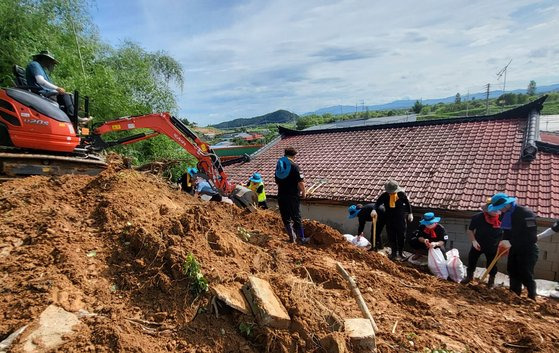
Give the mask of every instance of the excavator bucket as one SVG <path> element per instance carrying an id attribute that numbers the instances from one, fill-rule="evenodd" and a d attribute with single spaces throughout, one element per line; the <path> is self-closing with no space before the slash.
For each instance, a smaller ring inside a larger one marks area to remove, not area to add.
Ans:
<path id="1" fill-rule="evenodd" d="M 253 212 L 257 211 L 255 205 L 257 204 L 258 200 L 256 193 L 246 187 L 241 185 L 237 185 L 231 194 L 230 199 L 238 206 L 242 208 L 246 208 Z"/>

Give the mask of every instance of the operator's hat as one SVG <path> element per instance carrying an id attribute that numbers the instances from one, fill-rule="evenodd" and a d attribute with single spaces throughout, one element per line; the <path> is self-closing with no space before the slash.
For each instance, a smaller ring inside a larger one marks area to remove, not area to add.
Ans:
<path id="1" fill-rule="evenodd" d="M 54 57 L 48 50 L 44 50 L 32 56 L 33 60 L 36 60 L 42 57 L 42 58 L 46 58 L 57 64 L 59 63 Z"/>

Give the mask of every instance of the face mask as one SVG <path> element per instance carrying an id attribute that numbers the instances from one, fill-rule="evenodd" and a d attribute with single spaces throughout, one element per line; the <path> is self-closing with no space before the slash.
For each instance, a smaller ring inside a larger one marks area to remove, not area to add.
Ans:
<path id="1" fill-rule="evenodd" d="M 434 224 L 426 225 L 427 228 L 432 229 L 436 227 L 437 223 L 432 223 Z"/>

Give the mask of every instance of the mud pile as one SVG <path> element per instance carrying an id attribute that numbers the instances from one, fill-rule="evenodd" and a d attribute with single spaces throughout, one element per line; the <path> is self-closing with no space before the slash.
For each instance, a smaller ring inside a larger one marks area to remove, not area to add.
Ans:
<path id="1" fill-rule="evenodd" d="M 380 352 L 412 352 L 445 347 L 456 352 L 559 351 L 559 334 L 557 330 L 559 306 L 556 301 L 538 298 L 537 303 L 522 301 L 503 289 L 488 290 L 482 286 L 465 286 L 439 280 L 414 268 L 393 263 L 381 255 L 360 250 L 345 242 L 338 232 L 324 225 L 309 221 L 305 223 L 306 234 L 313 238 L 309 246 L 287 244 L 279 216 L 271 210 L 254 213 L 224 204 L 206 203 L 173 189 L 159 177 L 113 166 L 98 176 L 32 177 L 0 184 L 0 341 L 19 328 L 31 322 L 51 303 L 71 312 L 86 311 L 92 315 L 82 317 L 75 334 L 66 337 L 58 350 L 68 352 L 322 352 L 326 335 L 345 341 L 343 333 L 334 333 L 345 318 L 362 317 L 347 283 L 333 266 L 337 260 L 354 276 L 380 330 L 376 343 Z M 183 273 L 183 263 L 190 252 L 196 257 L 210 285 L 245 283 L 250 274 L 268 280 L 292 318 L 289 331 L 257 326 L 253 317 L 231 310 L 221 310 L 218 319 L 210 310 L 211 291 L 195 297 L 191 283 Z M 21 351 L 21 342 L 16 342 L 13 351 Z M 242 236 L 245 230 L 252 235 L 248 240 Z"/>

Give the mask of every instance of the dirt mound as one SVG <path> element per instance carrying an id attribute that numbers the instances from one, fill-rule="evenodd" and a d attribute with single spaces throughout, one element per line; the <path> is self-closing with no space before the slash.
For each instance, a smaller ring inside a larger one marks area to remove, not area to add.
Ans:
<path id="1" fill-rule="evenodd" d="M 172 189 L 160 178 L 113 166 L 98 176 L 32 177 L 0 184 L 0 341 L 38 316 L 51 303 L 71 312 L 86 310 L 97 315 L 83 317 L 75 335 L 67 338 L 60 350 L 71 352 L 161 352 L 165 351 L 210 352 L 322 352 L 326 341 L 345 339 L 339 331 L 344 318 L 362 317 L 346 282 L 336 271 L 335 262 L 339 261 L 355 277 L 380 329 L 377 341 L 379 352 L 411 352 L 445 347 L 450 350 L 482 352 L 531 351 L 553 352 L 559 350 L 558 303 L 539 298 L 537 303 L 526 304 L 503 289 L 488 290 L 481 286 L 465 286 L 439 280 L 414 268 L 393 263 L 381 255 L 360 250 L 345 242 L 339 232 L 317 222 L 305 221 L 305 232 L 314 239 L 308 247 L 287 243 L 279 215 L 269 210 L 252 213 L 224 204 L 206 203 Z M 253 317 L 221 307 L 219 319 L 210 310 L 210 292 L 195 296 L 193 283 L 183 273 L 184 261 L 190 253 L 196 257 L 209 284 L 244 284 L 250 274 L 268 280 L 293 319 L 288 331 L 257 326 Z M 18 342 L 14 351 L 22 349 Z"/>

